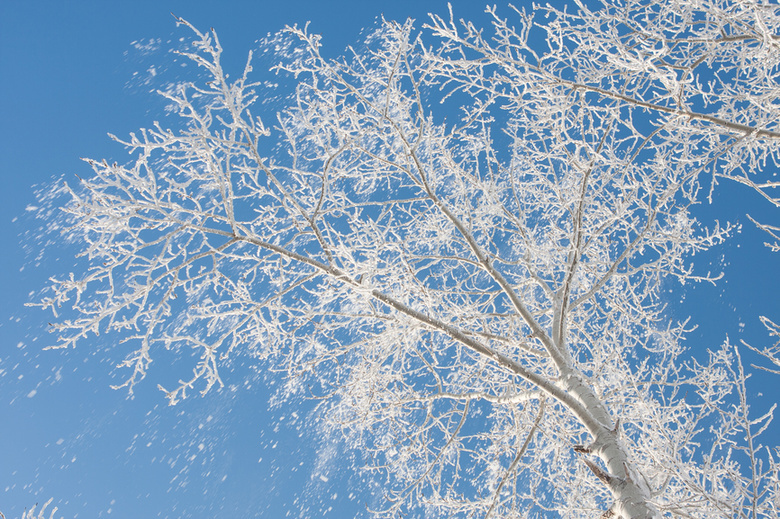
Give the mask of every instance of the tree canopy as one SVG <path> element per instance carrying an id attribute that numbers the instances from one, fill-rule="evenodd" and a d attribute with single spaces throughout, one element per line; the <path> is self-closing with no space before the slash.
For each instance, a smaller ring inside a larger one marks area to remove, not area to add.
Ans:
<path id="1" fill-rule="evenodd" d="M 94 174 L 70 189 L 69 232 L 83 241 L 89 269 L 54 281 L 51 294 L 39 304 L 62 314 L 53 326 L 64 348 L 106 331 L 127 351 L 125 388 L 132 392 L 160 350 L 192 351 L 192 376 L 159 382 L 171 403 L 222 384 L 221 366 L 230 359 L 262 363 L 287 374 L 286 394 L 317 397 L 329 424 L 364 454 L 365 468 L 386 476 L 386 506 L 375 513 L 394 517 L 403 513 L 463 517 L 521 517 L 550 514 L 563 517 L 761 517 L 778 515 L 778 447 L 761 445 L 759 436 L 773 415 L 751 416 L 739 346 L 726 342 L 703 363 L 692 358 L 681 343 L 691 325 L 669 319 L 662 289 L 668 281 L 717 283 L 719 277 L 697 271 L 693 256 L 729 238 L 732 225 L 697 221 L 689 210 L 727 182 L 740 182 L 763 194 L 769 204 L 780 205 L 769 171 L 776 166 L 780 136 L 780 8 L 767 2 L 634 0 L 488 11 L 489 27 L 434 14 L 423 27 L 384 20 L 363 44 L 337 60 L 320 55 L 320 36 L 292 26 L 270 43 L 278 55 L 277 71 L 296 81 L 287 107 L 272 114 L 262 102 L 268 86 L 253 79 L 251 53 L 242 75 L 230 79 L 220 64 L 222 49 L 216 34 L 197 31 L 185 56 L 200 67 L 205 75 L 163 92 L 181 123 L 170 128 L 159 123 L 119 141 L 134 157 L 126 164 L 89 160 Z M 759 223 L 776 245 L 777 229 L 771 221 Z M 760 351 L 777 365 L 777 344 Z M 762 318 L 776 340 L 780 335 L 770 315 Z"/>

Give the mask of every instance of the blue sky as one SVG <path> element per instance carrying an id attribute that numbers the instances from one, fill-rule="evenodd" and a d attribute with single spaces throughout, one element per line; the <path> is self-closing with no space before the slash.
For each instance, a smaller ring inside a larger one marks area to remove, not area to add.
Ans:
<path id="1" fill-rule="evenodd" d="M 80 157 L 121 159 L 125 152 L 105 136 L 108 131 L 122 136 L 163 117 L 163 104 L 143 81 L 150 68 L 177 75 L 166 50 L 188 31 L 175 26 L 171 11 L 202 29 L 216 28 L 225 51 L 226 68 L 238 71 L 256 40 L 289 24 L 312 21 L 311 30 L 324 35 L 324 53 L 334 56 L 360 39 L 361 30 L 374 24 L 383 12 L 386 18 L 424 20 L 426 12 L 446 13 L 446 1 L 340 2 L 291 0 L 203 2 L 199 1 L 69 2 L 6 0 L 0 4 L 0 141 L 1 163 L 0 242 L 5 247 L 0 259 L 0 434 L 0 509 L 8 518 L 20 516 L 25 508 L 53 497 L 63 517 L 261 517 L 308 516 L 352 517 L 370 503 L 376 489 L 349 470 L 350 459 L 317 430 L 309 402 L 298 408 L 269 408 L 268 400 L 274 381 L 248 366 L 237 366 L 222 391 L 169 408 L 153 379 L 141 385 L 131 401 L 123 391 L 111 391 L 112 368 L 120 359 L 103 337 L 72 351 L 40 351 L 54 339 L 46 333 L 48 314 L 23 306 L 50 276 L 69 271 L 73 250 L 39 239 L 46 222 L 33 219 L 36 186 L 50 185 L 56 178 L 90 174 Z M 699 327 L 690 337 L 689 346 L 699 353 L 716 346 L 728 335 L 762 347 L 766 337 L 756 317 L 760 314 L 780 320 L 778 258 L 761 245 L 764 239 L 743 216 L 745 212 L 777 223 L 777 214 L 750 192 L 732 186 L 718 192 L 714 205 L 700 208 L 702 217 L 744 222 L 743 232 L 726 245 L 707 254 L 706 260 L 725 269 L 726 282 L 717 287 L 670 287 L 670 313 L 677 318 L 690 314 Z M 751 391 L 765 396 L 757 399 L 756 412 L 762 414 L 775 399 L 776 378 L 757 377 Z M 453 2 L 456 16 L 484 20 L 479 2 Z M 138 48 L 153 41 L 156 50 L 146 53 Z M 776 426 L 770 433 L 779 444 Z"/>

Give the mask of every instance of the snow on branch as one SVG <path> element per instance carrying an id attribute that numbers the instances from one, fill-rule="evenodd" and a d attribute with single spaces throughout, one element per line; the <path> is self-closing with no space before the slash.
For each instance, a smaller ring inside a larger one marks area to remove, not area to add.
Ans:
<path id="1" fill-rule="evenodd" d="M 58 347 L 81 347 L 105 332 L 125 353 L 123 387 L 132 392 L 157 361 L 166 365 L 160 385 L 171 403 L 222 387 L 229 362 L 257 363 L 288 374 L 288 389 L 319 397 L 330 424 L 365 455 L 366 470 L 385 474 L 387 503 L 378 515 L 417 514 L 506 518 L 548 513 L 563 517 L 756 517 L 777 514 L 776 455 L 758 442 L 772 415 L 752 417 L 739 352 L 727 344 L 699 364 L 681 346 L 689 324 L 669 322 L 663 286 L 667 281 L 719 283 L 720 273 L 701 272 L 693 257 L 731 237 L 734 225 L 696 221 L 690 209 L 724 178 L 747 184 L 773 202 L 766 164 L 776 162 L 780 140 L 780 105 L 776 102 L 780 68 L 780 10 L 760 2 L 650 0 L 527 11 L 488 9 L 489 26 L 434 15 L 423 29 L 384 20 L 360 48 L 335 61 L 320 55 L 320 37 L 296 25 L 266 43 L 279 57 L 275 71 L 296 81 L 291 101 L 278 112 L 262 102 L 268 87 L 254 73 L 252 53 L 237 79 L 223 72 L 219 39 L 179 19 L 193 33 L 193 50 L 183 54 L 209 76 L 162 92 L 180 119 L 116 139 L 133 157 L 125 165 L 88 159 L 93 175 L 70 188 L 69 235 L 82 241 L 85 271 L 52 279 L 51 292 L 36 305 L 54 310 Z M 758 352 L 778 365 L 777 346 Z M 778 326 L 762 317 L 774 337 Z M 776 239 L 775 227 L 758 224 Z"/>

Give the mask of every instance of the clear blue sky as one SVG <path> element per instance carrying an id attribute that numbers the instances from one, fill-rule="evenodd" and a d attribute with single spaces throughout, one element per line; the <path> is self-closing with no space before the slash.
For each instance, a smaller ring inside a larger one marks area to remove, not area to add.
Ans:
<path id="1" fill-rule="evenodd" d="M 205 1 L 52 1 L 6 0 L 0 3 L 0 197 L 1 288 L 0 309 L 0 510 L 9 518 L 20 516 L 24 508 L 53 497 L 60 510 L 58 516 L 90 518 L 200 517 L 219 518 L 262 517 L 352 517 L 370 502 L 375 489 L 349 471 L 349 457 L 325 448 L 329 439 L 320 438 L 306 402 L 298 409 L 268 409 L 269 382 L 246 366 L 237 366 L 223 391 L 169 408 L 153 379 L 141 385 L 132 401 L 121 391 L 111 391 L 112 368 L 120 359 L 103 337 L 72 351 L 40 351 L 53 339 L 45 331 L 49 314 L 23 306 L 50 276 L 69 271 L 71 250 L 37 240 L 42 224 L 26 208 L 36 204 L 34 185 L 48 185 L 56 178 L 89 175 L 89 168 L 78 157 L 122 159 L 124 151 L 106 137 L 106 132 L 124 135 L 161 118 L 163 105 L 133 73 L 145 74 L 149 66 L 171 65 L 166 43 L 188 35 L 185 28 L 176 28 L 170 11 L 203 29 L 216 28 L 224 48 L 227 67 L 237 71 L 257 39 L 288 24 L 312 21 L 312 31 L 323 34 L 326 54 L 335 55 L 360 38 L 361 29 L 372 25 L 383 12 L 386 18 L 424 20 L 426 12 L 446 13 L 446 1 L 396 0 L 391 2 L 303 0 Z M 672 316 L 692 315 L 700 328 L 691 335 L 690 346 L 699 352 L 718 345 L 727 334 L 735 341 L 743 338 L 759 346 L 766 337 L 755 316 L 761 314 L 780 320 L 778 259 L 761 246 L 763 239 L 742 216 L 745 212 L 777 222 L 777 214 L 750 194 L 734 188 L 720 191 L 715 206 L 702 208 L 702 216 L 744 221 L 746 230 L 729 244 L 707 256 L 716 266 L 726 253 L 726 283 L 719 287 L 671 288 Z M 765 393 L 755 410 L 762 413 L 775 399 L 779 379 L 760 378 L 752 391 Z M 485 21 L 480 2 L 454 1 L 455 15 Z M 161 39 L 160 50 L 146 56 L 131 44 Z"/>

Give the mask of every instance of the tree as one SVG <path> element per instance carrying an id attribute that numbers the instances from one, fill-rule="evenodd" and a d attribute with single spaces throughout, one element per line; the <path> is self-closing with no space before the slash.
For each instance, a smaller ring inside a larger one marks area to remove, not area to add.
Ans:
<path id="1" fill-rule="evenodd" d="M 598 5 L 577 1 L 575 13 L 550 7 L 512 11 L 510 20 L 488 8 L 492 29 L 433 15 L 421 34 L 411 24 L 384 21 L 359 49 L 336 61 L 320 56 L 320 37 L 294 26 L 278 37 L 279 71 L 297 79 L 294 97 L 272 126 L 256 115 L 266 86 L 252 80 L 252 54 L 242 75 L 233 81 L 221 68 L 218 36 L 194 29 L 193 50 L 183 53 L 208 76 L 164 93 L 183 122 L 171 130 L 158 123 L 122 141 L 134 157 L 128 165 L 89 160 L 95 175 L 70 191 L 73 200 L 66 208 L 90 266 L 84 273 L 56 281 L 42 306 L 65 314 L 53 326 L 65 348 L 105 330 L 132 350 L 124 362 L 129 392 L 144 376 L 158 349 L 193 350 L 193 374 L 165 392 L 172 405 L 197 388 L 204 394 L 221 383 L 220 364 L 242 356 L 286 371 L 288 393 L 319 397 L 329 423 L 365 453 L 366 468 L 388 475 L 386 517 L 411 512 L 460 517 L 521 517 L 545 513 L 567 517 L 745 517 L 778 516 L 778 448 L 758 444 L 773 414 L 751 417 L 739 347 L 726 343 L 700 364 L 681 345 L 689 324 L 668 321 L 662 289 L 669 280 L 717 282 L 718 277 L 696 273 L 691 257 L 728 237 L 733 226 L 697 223 L 689 209 L 726 179 L 750 185 L 777 206 L 764 166 L 778 157 L 779 120 L 780 9 L 754 0 L 641 0 Z"/>

